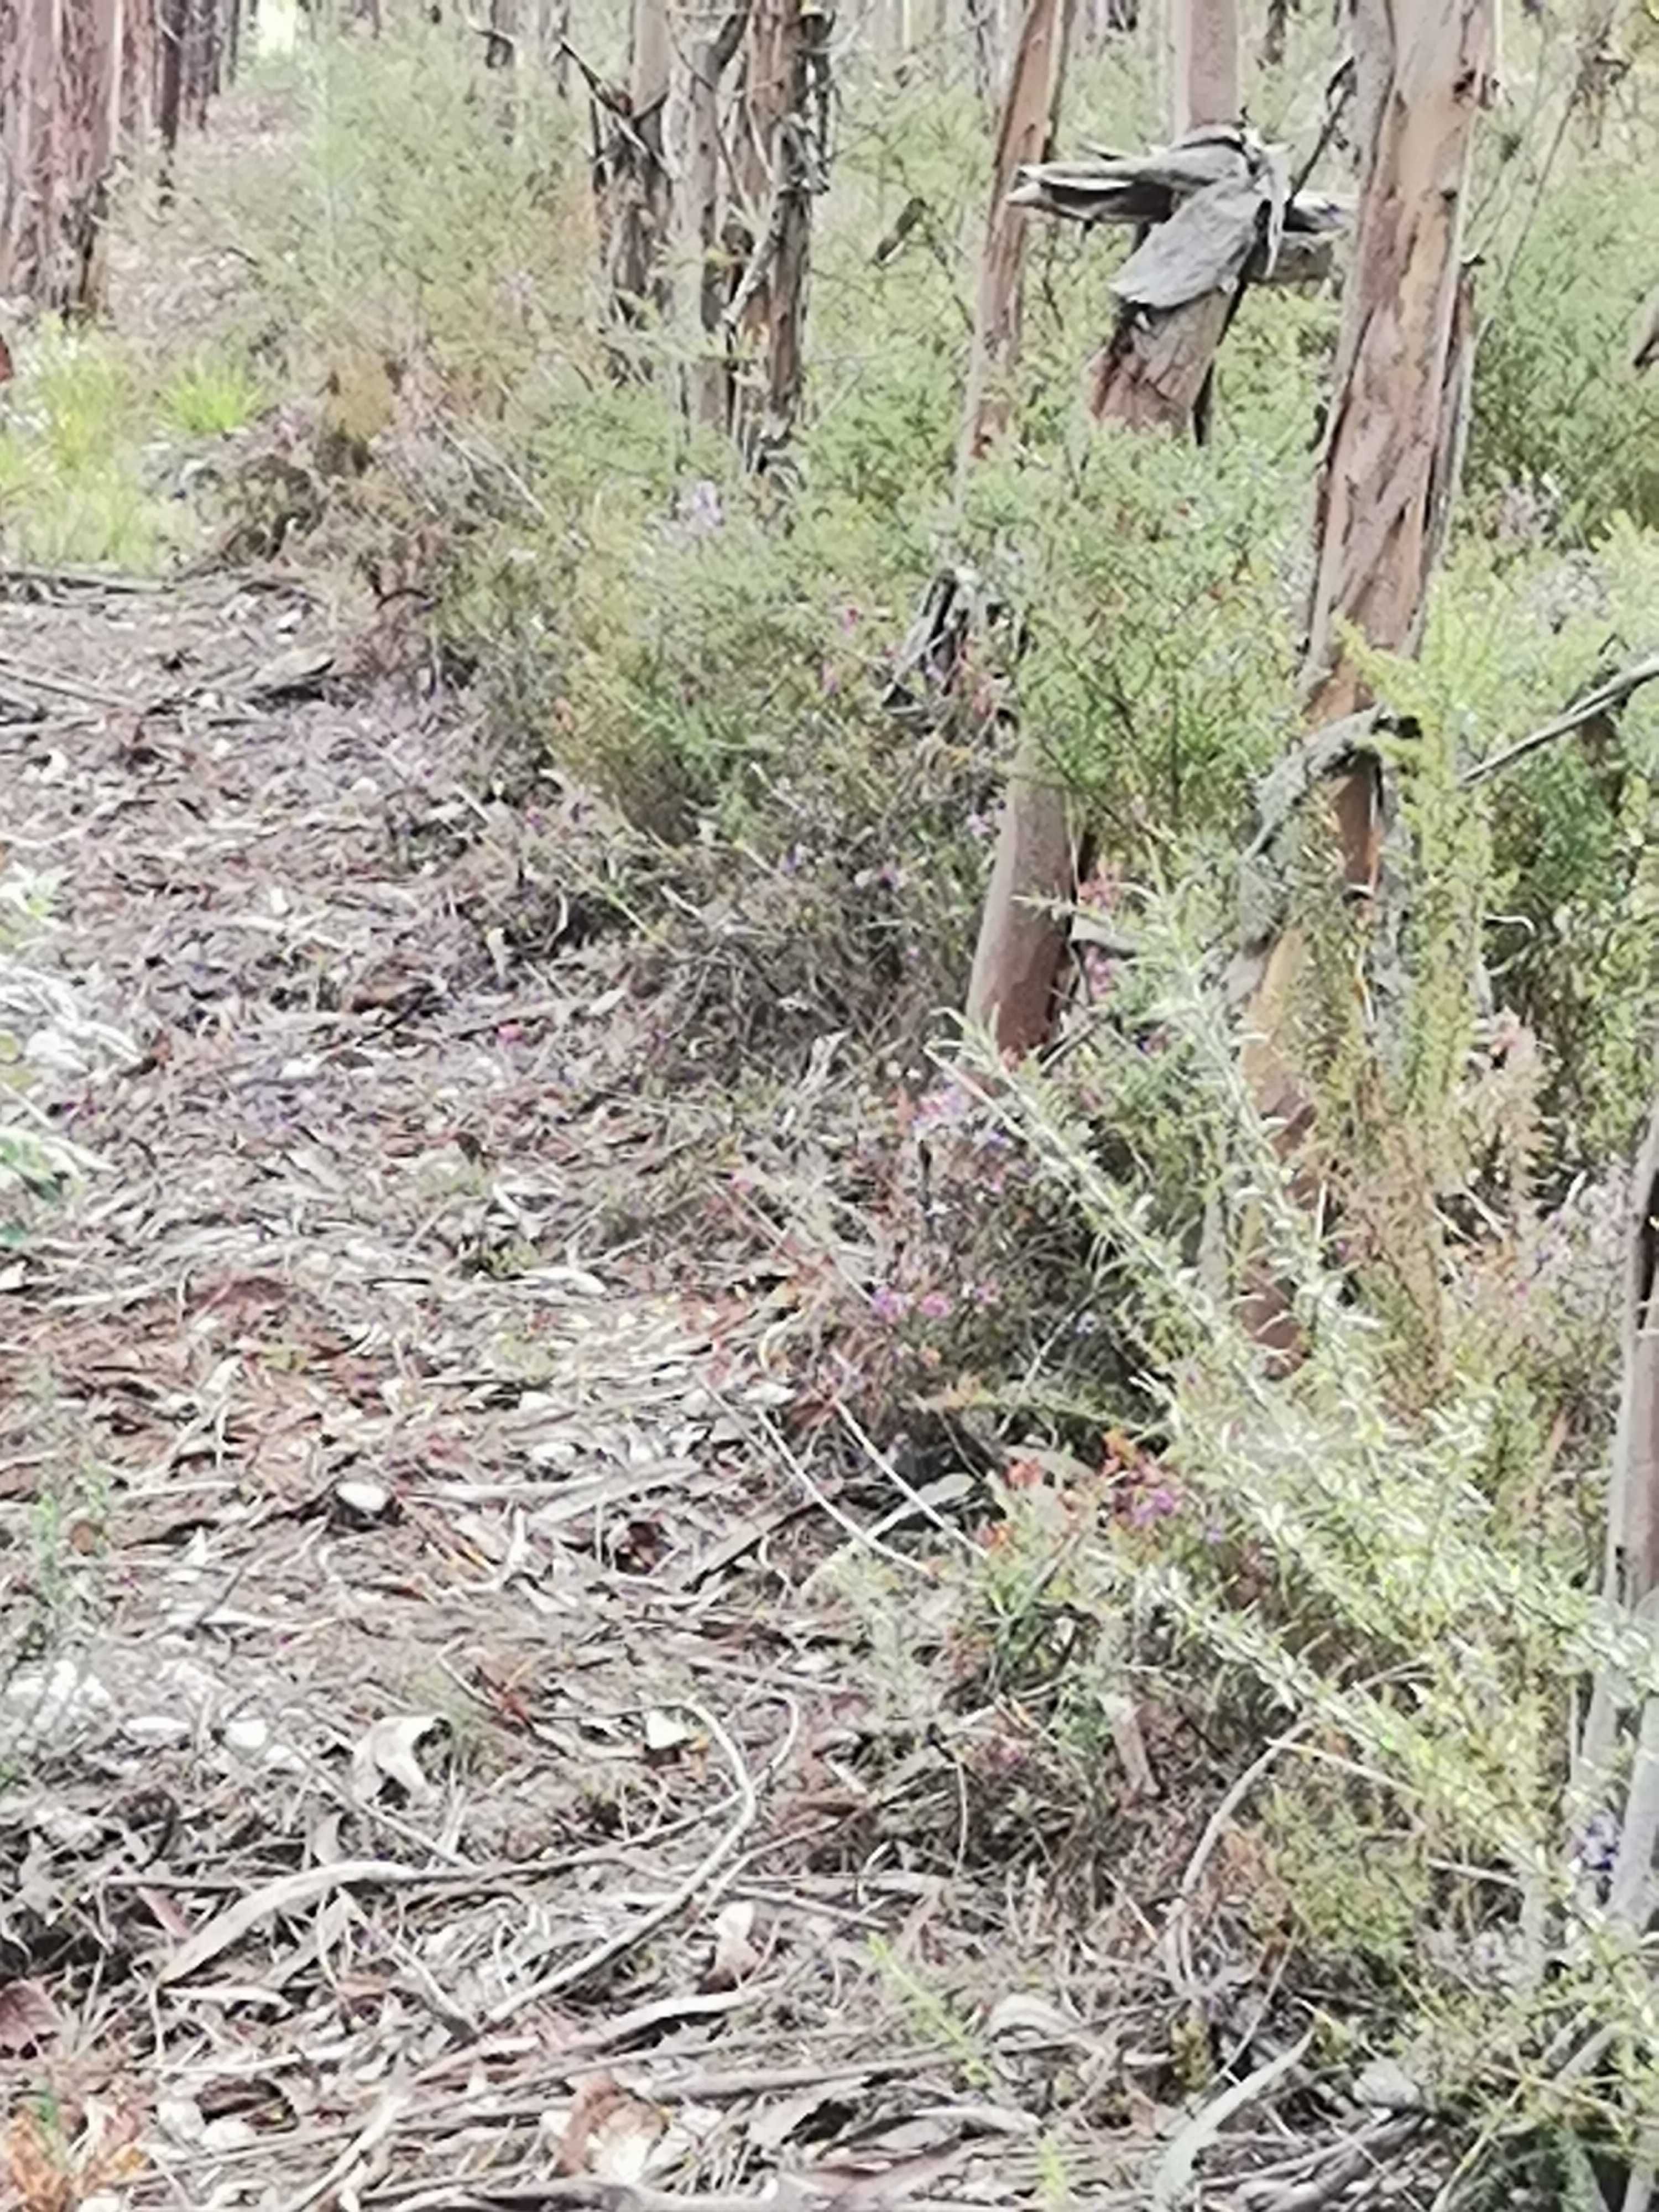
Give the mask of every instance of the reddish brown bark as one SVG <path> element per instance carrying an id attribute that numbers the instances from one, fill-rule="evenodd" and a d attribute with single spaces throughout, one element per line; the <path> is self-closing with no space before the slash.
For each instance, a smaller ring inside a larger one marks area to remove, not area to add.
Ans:
<path id="1" fill-rule="evenodd" d="M 1310 665 L 1321 676 L 1310 720 L 1334 720 L 1358 703 L 1358 686 L 1336 642 L 1338 629 L 1349 624 L 1384 650 L 1413 650 L 1423 621 L 1448 441 L 1446 404 L 1459 372 L 1460 241 L 1475 118 L 1486 94 L 1492 41 L 1490 0 L 1406 0 L 1392 14 L 1375 0 L 1362 0 L 1356 15 L 1357 103 L 1366 165 L 1317 497 Z"/>
<path id="2" fill-rule="evenodd" d="M 1008 204 L 1020 167 L 1049 158 L 1058 118 L 1073 14 L 1072 0 L 1026 0 L 1002 112 L 994 155 L 991 195 L 979 272 L 975 318 L 958 456 L 958 480 L 1007 425 L 1012 404 L 1007 382 L 1020 355 L 1024 270 L 1030 212 Z"/>

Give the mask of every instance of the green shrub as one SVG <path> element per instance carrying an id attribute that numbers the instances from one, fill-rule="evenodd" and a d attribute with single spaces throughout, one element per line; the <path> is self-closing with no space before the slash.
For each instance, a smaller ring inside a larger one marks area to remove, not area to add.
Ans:
<path id="1" fill-rule="evenodd" d="M 1051 1545 L 1073 1612 L 1133 1625 L 1128 1644 L 1103 1646 L 1091 1677 L 1098 1701 L 1161 1679 L 1178 1702 L 1202 1674 L 1207 1735 L 1231 1724 L 1255 1743 L 1277 1714 L 1304 1716 L 1310 1751 L 1334 1767 L 1298 1781 L 1295 1747 L 1262 1837 L 1288 1925 L 1306 1954 L 1381 1979 L 1389 2037 L 1431 2029 L 1438 2091 L 1504 2115 L 1506 2129 L 1567 2118 L 1592 2135 L 1620 2136 L 1647 2109 L 1656 2061 L 1644 1971 L 1568 1876 L 1562 1846 L 1566 1730 L 1582 1677 L 1618 1655 L 1652 1677 L 1650 1641 L 1608 1623 L 1589 1595 L 1596 1557 L 1589 1522 L 1547 1479 L 1540 1432 L 1528 1473 L 1532 1507 L 1522 1516 L 1502 1468 L 1516 1448 L 1500 1375 L 1473 1332 L 1458 1343 L 1430 1403 L 1401 1401 L 1387 1321 L 1323 1255 L 1321 1227 L 1301 1206 L 1238 1076 L 1236 1041 L 1179 924 L 1156 907 L 1144 919 L 1165 1024 L 1190 1060 L 1189 1115 L 1211 1163 L 1200 1192 L 1173 1210 L 1137 1159 L 1113 1167 L 1093 1133 L 1134 1094 L 1133 1048 L 1103 1024 L 1049 1080 L 980 1066 L 983 1095 L 1039 1177 L 1069 1200 L 1096 1243 L 1115 1301 L 1115 1328 L 1141 1352 L 1142 1381 L 1095 1400 L 1094 1431 L 1107 1440 L 1097 1473 L 1083 1460 Z M 1294 1372 L 1272 1376 L 1243 1325 L 1238 1298 L 1250 1255 L 1289 1286 L 1304 1350 Z M 1583 2086 L 1553 2080 L 1540 2055 L 1576 2014 L 1597 1973 L 1620 2035 L 1605 2074 Z M 1528 1239 L 1526 1205 L 1490 1217 L 1443 1259 L 1460 1278 Z M 1522 1896 L 1534 1899 L 1549 1929 L 1550 1972 L 1530 1974 L 1517 1913 Z M 1010 1396 L 1033 1403 L 1026 1434 L 1040 1440 L 1054 1419 L 1041 1370 Z M 1547 1414 L 1547 1371 L 1508 1352 Z M 1196 1251 L 1184 1229 L 1194 1202 L 1210 1213 L 1211 1234 Z M 1111 1433 L 1127 1420 L 1145 1443 L 1126 1449 Z"/>
<path id="2" fill-rule="evenodd" d="M 173 546 L 191 536 L 193 518 L 155 484 L 149 444 L 155 386 L 139 353 L 110 334 L 42 323 L 18 346 L 18 373 L 0 399 L 0 544 L 9 558 L 46 563 L 103 563 L 137 570 L 151 568 Z"/>
<path id="3" fill-rule="evenodd" d="M 1621 513 L 1645 526 L 1659 526 L 1659 375 L 1636 376 L 1628 362 L 1637 312 L 1656 279 L 1651 241 L 1659 234 L 1659 174 L 1651 155 L 1621 148 L 1584 165 L 1543 194 L 1497 297 L 1488 299 L 1477 357 L 1469 451 L 1469 479 L 1485 513 L 1508 488 L 1519 487 L 1580 538 L 1603 531 Z"/>
<path id="4" fill-rule="evenodd" d="M 160 397 L 164 417 L 186 436 L 219 437 L 242 428 L 258 413 L 264 400 L 261 387 L 246 360 L 234 353 L 204 348 L 173 368 L 163 383 Z"/>
<path id="5" fill-rule="evenodd" d="M 1565 738 L 1505 769 L 1484 789 L 1492 854 L 1484 945 L 1494 997 L 1535 1030 L 1544 1050 L 1542 1168 L 1558 1192 L 1581 1170 L 1600 1175 L 1627 1156 L 1649 1097 L 1653 1033 L 1659 1024 L 1659 816 L 1654 771 L 1659 757 L 1659 700 L 1651 690 L 1638 692 L 1615 720 Z M 1659 536 L 1620 519 L 1573 553 L 1506 550 L 1471 540 L 1462 545 L 1437 592 L 1425 664 L 1468 758 L 1480 758 L 1542 722 L 1619 668 L 1659 648 Z"/>
<path id="6" fill-rule="evenodd" d="M 343 351 L 430 356 L 474 408 L 497 414 L 514 386 L 557 350 L 587 306 L 580 270 L 592 262 L 592 222 L 575 167 L 565 167 L 572 125 L 546 81 L 526 71 L 511 88 L 483 67 L 482 40 L 458 47 L 453 27 L 437 28 L 418 20 L 393 27 L 373 50 L 336 38 L 301 44 L 295 59 L 301 139 L 237 165 L 194 219 L 215 232 L 227 227 L 248 252 L 292 369 L 306 380 Z M 504 101 L 515 101 L 509 137 Z"/>

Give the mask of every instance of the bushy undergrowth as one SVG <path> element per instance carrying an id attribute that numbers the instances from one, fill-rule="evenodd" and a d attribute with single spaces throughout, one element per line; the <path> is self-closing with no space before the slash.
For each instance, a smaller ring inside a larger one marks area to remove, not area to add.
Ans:
<path id="1" fill-rule="evenodd" d="M 1659 701 L 1644 690 L 1617 717 L 1504 769 L 1486 789 L 1493 875 L 1480 893 L 1486 920 L 1484 949 L 1494 1001 L 1520 1015 L 1544 1050 L 1542 1152 L 1558 1190 L 1579 1172 L 1601 1173 L 1627 1156 L 1648 1099 L 1655 1022 L 1659 1019 L 1659 882 L 1654 877 Z M 1621 517 L 1572 552 L 1466 541 L 1436 602 L 1425 668 L 1466 760 L 1492 753 L 1659 645 L 1659 536 Z"/>
<path id="2" fill-rule="evenodd" d="M 1604 531 L 1621 514 L 1646 527 L 1659 527 L 1659 378 L 1635 374 L 1629 359 L 1638 313 L 1656 280 L 1651 240 L 1659 234 L 1659 179 L 1651 155 L 1621 144 L 1569 167 L 1537 198 L 1529 195 L 1517 219 L 1521 234 L 1502 241 L 1499 268 L 1488 278 L 1475 380 L 1469 457 L 1473 487 L 1487 511 L 1504 496 L 1529 498 L 1550 519 L 1580 538 Z"/>
<path id="3" fill-rule="evenodd" d="M 1251 1714 L 1256 1730 L 1300 1718 L 1241 1844 L 1265 1854 L 1249 1885 L 1255 1909 L 1317 1973 L 1334 1974 L 1383 2044 L 1412 2027 L 1411 2058 L 1437 2094 L 1483 2102 L 1516 2129 L 1553 2112 L 1616 2135 L 1649 2106 L 1655 2065 L 1640 1969 L 1567 1875 L 1565 1728 L 1578 1680 L 1617 1648 L 1593 1600 L 1595 1500 L 1582 1462 L 1553 1462 L 1543 1436 L 1559 1406 L 1554 1342 L 1606 1254 L 1588 1217 L 1558 1217 L 1547 1259 L 1524 1183 L 1442 1249 L 1451 1350 L 1431 1404 L 1401 1395 L 1390 1325 L 1364 1295 L 1364 1274 L 1334 1271 L 1239 1078 L 1236 1044 L 1218 995 L 1170 908 L 1144 913 L 1148 1001 L 1187 1079 L 1185 1145 L 1204 1173 L 1188 1191 L 1161 1187 L 1145 1160 L 1102 1146 L 1101 1130 L 1138 1128 L 1146 1078 L 1136 1026 L 1100 1023 L 1053 1081 L 980 1066 L 975 1111 L 1051 1206 L 1062 1199 L 1085 1234 L 1120 1359 L 1118 1387 L 1086 1393 L 1066 1351 L 1049 1352 L 1014 1396 L 1069 1439 L 1066 1455 L 1007 1455 L 987 1583 L 1024 1589 L 1026 1648 L 1043 1649 L 1042 1617 L 1118 1622 L 1098 1643 L 1094 1693 L 1184 1702 L 1206 1665 L 1209 1725 Z M 1621 2023 L 1616 2058 L 1571 2091 L 1539 2077 L 1542 2053 L 1577 2014 L 1595 1959 Z M 1238 1296 L 1264 1255 L 1291 1294 L 1303 1352 L 1292 1374 L 1274 1374 L 1245 1327 Z M 1549 1971 L 1529 1966 L 1521 1899 L 1559 1910 Z M 1532 1424 L 1517 1480 L 1516 1422 Z M 1605 1434 L 1605 1396 L 1581 1448 Z M 1605 1334 L 1593 1365 L 1608 1375 Z"/>
<path id="4" fill-rule="evenodd" d="M 158 392 L 154 368 L 131 347 L 112 335 L 43 324 L 17 342 L 17 376 L 0 391 L 0 545 L 12 560 L 46 563 L 103 562 L 139 571 L 153 568 L 193 533 L 194 517 L 173 495 L 151 444 Z"/>

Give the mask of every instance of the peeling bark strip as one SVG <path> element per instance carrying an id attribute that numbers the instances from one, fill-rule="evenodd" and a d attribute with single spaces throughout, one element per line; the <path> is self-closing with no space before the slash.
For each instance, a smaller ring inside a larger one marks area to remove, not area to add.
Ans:
<path id="1" fill-rule="evenodd" d="M 981 260 L 975 317 L 958 455 L 958 490 L 972 462 L 981 457 L 1008 422 L 1012 404 L 1007 382 L 1020 356 L 1024 271 L 1030 216 L 1027 208 L 1010 198 L 1020 171 L 1049 158 L 1062 91 L 1073 10 L 1073 0 L 1026 0 L 995 148 L 990 203 Z"/>

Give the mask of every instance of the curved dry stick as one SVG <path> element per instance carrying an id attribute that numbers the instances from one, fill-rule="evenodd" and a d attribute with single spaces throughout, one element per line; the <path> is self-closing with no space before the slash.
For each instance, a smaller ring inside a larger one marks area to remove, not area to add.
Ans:
<path id="1" fill-rule="evenodd" d="M 1547 723 L 1498 753 L 1480 762 L 1461 775 L 1460 784 L 1466 788 L 1495 774 L 1532 752 L 1624 705 L 1637 689 L 1659 677 L 1659 654 L 1655 654 L 1611 678 Z"/>
<path id="2" fill-rule="evenodd" d="M 511 1994 L 483 2015 L 486 2026 L 499 2027 L 532 2004 L 568 1989 L 629 1951 L 683 1910 L 732 1854 L 758 1814 L 758 1796 L 749 1769 L 738 1746 L 714 1715 L 692 1700 L 676 1700 L 709 1731 L 730 1764 L 738 1784 L 739 1807 L 736 1817 L 712 1849 L 672 1893 L 629 1926 L 575 1960 Z"/>

